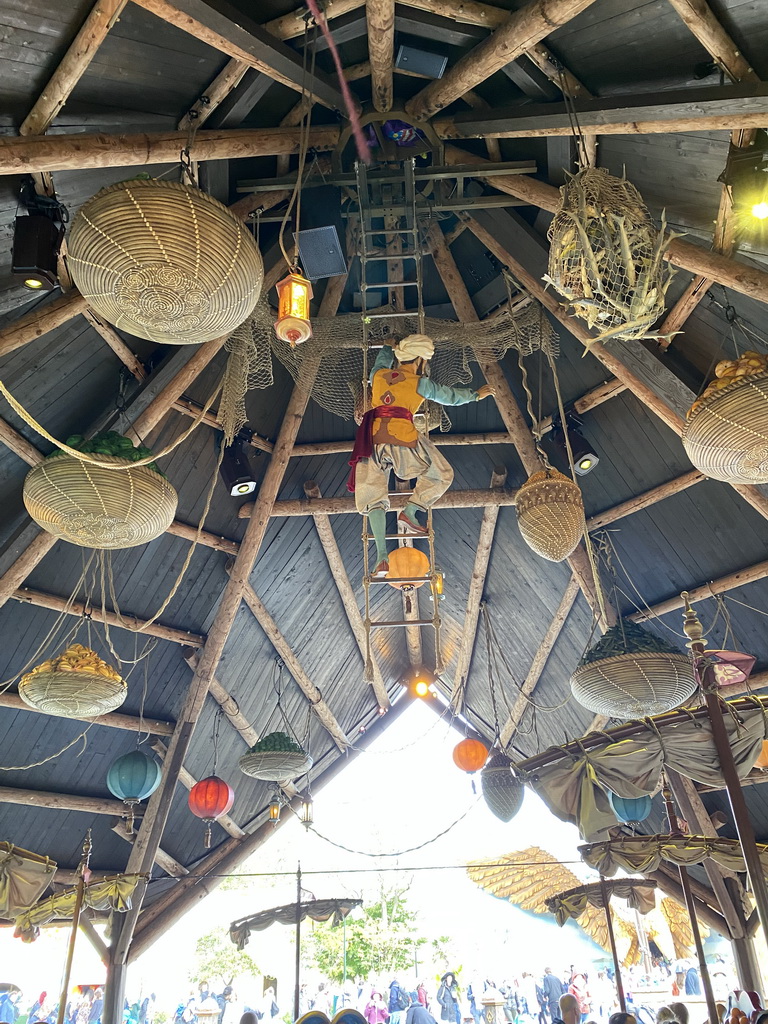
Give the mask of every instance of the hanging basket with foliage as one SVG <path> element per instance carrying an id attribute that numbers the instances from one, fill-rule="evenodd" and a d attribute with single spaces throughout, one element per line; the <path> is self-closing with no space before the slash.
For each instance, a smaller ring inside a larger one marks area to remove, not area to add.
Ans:
<path id="1" fill-rule="evenodd" d="M 99 461 L 125 468 L 114 470 L 80 460 L 64 452 L 56 451 L 32 469 L 26 477 L 23 490 L 24 503 L 30 515 L 43 529 L 59 538 L 84 547 L 107 549 L 122 549 L 146 543 L 163 534 L 174 520 L 178 501 L 177 493 L 155 464 L 130 467 L 132 462 L 151 456 L 151 452 L 143 446 L 136 447 L 130 439 L 109 430 L 87 441 L 78 434 L 66 440 L 67 446 L 98 457 Z"/>
<path id="2" fill-rule="evenodd" d="M 524 787 L 520 780 L 512 774 L 511 767 L 512 761 L 503 751 L 495 749 L 481 771 L 482 794 L 487 805 L 496 817 L 505 822 L 511 821 L 522 805 L 524 794 Z"/>
<path id="3" fill-rule="evenodd" d="M 83 205 L 74 219 L 69 235 L 68 265 L 79 290 L 95 310 L 116 327 L 160 344 L 197 344 L 226 335 L 242 324 L 254 309 L 263 285 L 263 264 L 260 251 L 246 225 L 216 199 L 197 188 L 169 181 L 135 178 L 106 187 Z"/>
<path id="4" fill-rule="evenodd" d="M 673 273 L 663 256 L 674 235 L 666 232 L 663 214 L 661 229 L 657 230 L 639 192 L 624 178 L 617 178 L 601 168 L 586 168 L 571 177 L 560 190 L 561 201 L 549 231 L 550 249 L 547 280 L 566 300 L 574 315 L 600 331 L 595 340 L 614 338 L 633 340 L 650 337 L 649 329 L 664 312 L 666 292 Z"/>
<path id="5" fill-rule="evenodd" d="M 683 445 L 693 465 L 708 477 L 734 484 L 758 484 L 768 482 L 768 356 L 747 350 L 740 359 L 720 361 L 715 368 L 715 378 L 691 408 L 682 436 Z"/>
<path id="6" fill-rule="evenodd" d="M 273 732 L 262 738 L 244 755 L 239 760 L 239 767 L 244 774 L 264 781 L 285 782 L 293 780 L 309 771 L 313 762 L 309 754 L 291 736 L 283 732 Z"/>
<path id="7" fill-rule="evenodd" d="M 553 468 L 531 475 L 517 493 L 515 504 L 519 528 L 523 539 L 535 553 L 548 560 L 558 562 L 568 557 L 578 545 L 584 531 L 584 509 L 580 490 L 572 480 Z"/>
<path id="8" fill-rule="evenodd" d="M 19 685 L 19 695 L 25 704 L 47 714 L 63 717 L 82 718 L 96 717 L 115 710 L 124 702 L 127 692 L 127 685 L 115 669 L 97 655 L 95 651 L 79 644 L 74 644 L 54 658 L 46 660 L 21 678 Z"/>
<path id="9" fill-rule="evenodd" d="M 697 688 L 691 658 L 673 645 L 629 620 L 622 620 L 611 628 L 586 652 L 571 679 L 571 689 L 574 697 L 582 706 L 595 713 L 617 718 L 630 719 L 656 715 L 676 708 L 692 696 Z"/>

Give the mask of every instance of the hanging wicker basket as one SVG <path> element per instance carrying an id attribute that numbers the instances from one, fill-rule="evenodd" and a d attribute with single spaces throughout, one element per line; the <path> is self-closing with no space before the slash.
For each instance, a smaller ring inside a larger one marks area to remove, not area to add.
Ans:
<path id="1" fill-rule="evenodd" d="M 584 528 L 584 509 L 580 490 L 574 482 L 556 470 L 547 470 L 531 476 L 517 493 L 515 504 L 519 528 L 523 539 L 535 553 L 548 560 L 558 562 L 568 557 L 579 544 Z"/>
<path id="2" fill-rule="evenodd" d="M 175 489 L 159 472 L 145 465 L 117 471 L 90 464 L 62 452 L 48 457 L 29 472 L 24 482 L 23 499 L 30 516 L 44 529 L 55 536 L 80 546 L 103 549 L 122 549 L 146 543 L 163 534 L 174 519 L 178 501 Z M 99 461 L 125 466 L 127 460 L 116 456 L 98 455 Z"/>
<path id="3" fill-rule="evenodd" d="M 19 695 L 25 704 L 50 715 L 75 718 L 87 718 L 99 716 L 115 710 L 124 702 L 127 692 L 127 685 L 120 675 L 91 649 L 75 644 L 53 659 L 47 660 L 22 677 L 19 686 Z"/>
<path id="4" fill-rule="evenodd" d="M 76 285 L 92 307 L 116 327 L 161 344 L 198 344 L 230 333 L 248 318 L 259 298 L 263 283 L 263 263 L 258 247 L 245 225 L 218 201 L 196 188 L 174 182 L 134 179 L 104 188 L 83 206 L 74 219 L 69 236 L 68 264 Z"/>
<path id="5" fill-rule="evenodd" d="M 631 719 L 663 713 L 677 707 L 691 697 L 697 688 L 691 658 L 672 645 L 630 621 L 625 620 L 614 625 L 588 651 L 571 677 L 572 694 L 582 706 L 595 713 L 617 718 Z"/>
<path id="6" fill-rule="evenodd" d="M 309 771 L 313 762 L 309 754 L 288 734 L 281 732 L 273 732 L 261 738 L 239 761 L 239 765 L 244 774 L 266 781 L 285 782 L 295 779 Z"/>
<path id="7" fill-rule="evenodd" d="M 690 416 L 682 435 L 683 445 L 693 465 L 708 477 L 734 484 L 756 484 L 768 482 L 768 372 L 739 378 L 700 402 Z"/>
<path id="8" fill-rule="evenodd" d="M 482 793 L 487 806 L 496 817 L 505 822 L 511 821 L 522 805 L 524 794 L 524 786 L 512 773 L 510 767 L 513 761 L 501 751 L 495 750 L 481 771 Z"/>

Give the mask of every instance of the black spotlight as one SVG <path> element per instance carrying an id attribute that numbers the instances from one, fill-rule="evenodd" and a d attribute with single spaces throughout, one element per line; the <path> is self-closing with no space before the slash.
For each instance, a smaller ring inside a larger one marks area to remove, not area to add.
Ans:
<path id="1" fill-rule="evenodd" d="M 34 291 L 50 291 L 58 286 L 57 264 L 60 246 L 63 239 L 67 214 L 66 208 L 55 198 L 36 194 L 32 177 L 26 177 L 20 189 L 20 200 L 27 210 L 27 215 L 17 216 L 14 222 L 12 253 L 12 274 L 21 279 L 26 287 Z"/>
<path id="2" fill-rule="evenodd" d="M 251 436 L 250 432 L 244 430 L 237 435 L 232 445 L 228 446 L 225 450 L 220 469 L 220 475 L 230 495 L 234 497 L 240 497 L 253 493 L 257 485 L 254 474 L 251 468 L 247 450 Z"/>
<path id="3" fill-rule="evenodd" d="M 591 472 L 599 462 L 599 457 L 593 450 L 580 431 L 581 422 L 573 412 L 566 411 L 566 422 L 569 442 L 574 465 L 574 469 L 577 475 L 584 476 Z M 562 422 L 558 416 L 553 421 L 553 438 L 558 447 L 567 455 L 567 450 Z"/>

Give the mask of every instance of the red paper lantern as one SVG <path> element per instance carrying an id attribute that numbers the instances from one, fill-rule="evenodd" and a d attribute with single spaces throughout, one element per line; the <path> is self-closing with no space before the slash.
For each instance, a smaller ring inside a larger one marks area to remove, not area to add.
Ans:
<path id="1" fill-rule="evenodd" d="M 453 761 L 459 768 L 468 773 L 475 773 L 483 767 L 488 757 L 489 750 L 481 741 L 471 738 L 465 738 L 453 750 Z"/>
<path id="2" fill-rule="evenodd" d="M 207 825 L 205 840 L 206 849 L 211 847 L 211 823 L 229 811 L 233 805 L 234 797 L 234 792 L 231 786 L 218 776 L 212 775 L 196 783 L 189 792 L 188 803 L 190 810 L 198 817 L 204 820 Z"/>

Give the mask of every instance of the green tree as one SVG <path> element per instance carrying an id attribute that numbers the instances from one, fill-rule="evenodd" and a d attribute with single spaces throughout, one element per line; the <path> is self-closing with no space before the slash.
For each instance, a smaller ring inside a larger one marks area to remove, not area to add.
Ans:
<path id="1" fill-rule="evenodd" d="M 346 974 L 351 978 L 359 976 L 366 979 L 372 974 L 393 974 L 413 972 L 422 958 L 419 952 L 430 940 L 419 934 L 416 914 L 408 908 L 406 898 L 408 887 L 386 889 L 382 883 L 375 898 L 365 902 L 361 912 L 356 910 L 346 921 Z M 340 982 L 344 975 L 344 926 L 327 922 L 315 926 L 305 941 L 303 951 L 304 959 L 332 981 Z M 447 939 L 433 940 L 434 950 L 430 949 L 429 959 L 443 947 Z"/>
<path id="2" fill-rule="evenodd" d="M 256 977 L 261 973 L 248 952 L 238 950 L 224 929 L 217 929 L 200 937 L 197 942 L 192 966 L 189 976 L 192 981 L 198 983 L 206 981 L 212 984 L 220 981 L 223 987 L 232 984 L 236 978 L 244 976 Z"/>

